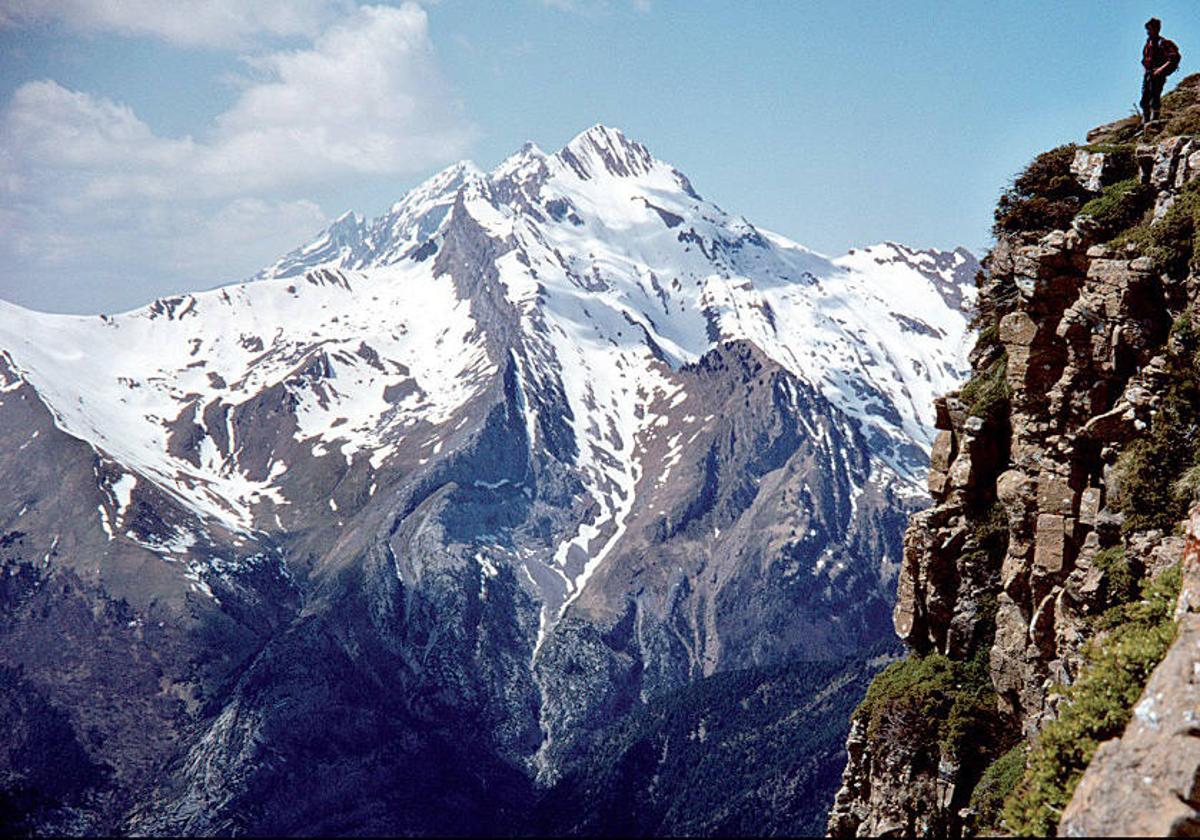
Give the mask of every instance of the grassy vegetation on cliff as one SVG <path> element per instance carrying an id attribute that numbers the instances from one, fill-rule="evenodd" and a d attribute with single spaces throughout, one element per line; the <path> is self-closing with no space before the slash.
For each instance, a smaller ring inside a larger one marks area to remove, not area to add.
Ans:
<path id="1" fill-rule="evenodd" d="M 1181 473 L 1187 475 L 1200 459 L 1200 360 L 1197 356 L 1200 339 L 1190 317 L 1185 314 L 1176 320 L 1168 340 L 1169 381 L 1148 432 L 1125 449 L 1116 466 L 1119 490 L 1116 501 L 1125 518 L 1123 527 L 1127 532 L 1154 529 L 1170 531 L 1187 513 L 1194 491 L 1193 487 L 1179 480 Z"/>
<path id="2" fill-rule="evenodd" d="M 1140 254 L 1151 257 L 1157 268 L 1174 276 L 1182 276 L 1189 271 L 1200 271 L 1200 180 L 1194 180 L 1177 194 L 1175 202 L 1158 222 L 1145 222 L 1129 229 L 1113 240 L 1114 246 L 1127 247 Z"/>
<path id="3" fill-rule="evenodd" d="M 997 713 L 996 697 L 988 671 L 986 646 L 969 661 L 956 661 L 939 654 L 913 655 L 891 665 L 876 677 L 854 716 L 865 720 L 868 738 L 875 744 L 904 744 L 909 749 L 940 750 L 955 756 L 965 764 L 979 762 L 980 754 L 999 740 L 1001 722 Z"/>
<path id="4" fill-rule="evenodd" d="M 961 390 L 960 397 L 968 406 L 969 415 L 987 417 L 1006 408 L 1009 395 L 1006 376 L 1007 368 L 1007 353 L 1002 353 L 982 371 L 973 376 Z"/>
<path id="5" fill-rule="evenodd" d="M 1048 836 L 1054 833 L 1061 814 L 1100 742 L 1121 735 L 1149 676 L 1173 642 L 1176 626 L 1172 617 L 1180 586 L 1180 570 L 1176 567 L 1143 584 L 1142 599 L 1119 607 L 1120 614 L 1112 630 L 1097 637 L 1085 650 L 1085 663 L 1075 683 L 1061 691 L 1062 700 L 1057 719 L 1045 725 L 1034 744 L 1023 778 L 1006 800 L 1003 811 L 1004 828 L 1016 835 Z"/>
<path id="6" fill-rule="evenodd" d="M 1023 778 L 1026 764 L 1026 745 L 1023 741 L 998 757 L 984 772 L 971 795 L 970 807 L 974 814 L 972 835 L 987 836 L 1000 830 L 1004 804 L 1011 793 Z"/>
<path id="7" fill-rule="evenodd" d="M 1077 148 L 1074 144 L 1061 146 L 1037 156 L 1000 197 L 994 216 L 994 231 L 997 235 L 1038 234 L 1066 227 L 1077 214 L 1089 194 L 1078 182 L 1069 169 Z"/>
<path id="8" fill-rule="evenodd" d="M 1093 560 L 1093 564 L 1101 570 L 1105 586 L 1105 603 L 1117 605 L 1128 603 L 1136 597 L 1138 584 L 1134 571 L 1125 553 L 1123 545 L 1116 545 L 1100 551 Z M 1122 614 L 1119 608 L 1102 614 L 1098 623 L 1104 627 L 1114 626 L 1113 618 L 1118 624 Z"/>
<path id="9" fill-rule="evenodd" d="M 1077 215 L 1090 217 L 1096 225 L 1102 237 L 1111 237 L 1139 223 L 1151 206 L 1154 198 L 1154 190 L 1148 185 L 1143 185 L 1139 177 L 1131 177 L 1112 184 L 1104 189 L 1101 194 L 1084 204 Z"/>

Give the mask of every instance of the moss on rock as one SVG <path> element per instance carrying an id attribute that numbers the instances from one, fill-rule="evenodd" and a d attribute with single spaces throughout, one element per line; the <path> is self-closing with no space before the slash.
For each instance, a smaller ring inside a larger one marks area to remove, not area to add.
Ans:
<path id="1" fill-rule="evenodd" d="M 975 375 L 961 390 L 960 397 L 968 406 L 969 415 L 987 417 L 1006 409 L 1009 396 L 1007 381 L 1007 368 L 1008 356 L 1003 353 L 981 372 Z"/>
<path id="2" fill-rule="evenodd" d="M 1140 178 L 1132 177 L 1114 183 L 1106 188 L 1100 195 L 1086 203 L 1079 211 L 1078 217 L 1091 217 L 1102 237 L 1110 237 L 1140 222 L 1152 205 L 1155 191 L 1148 185 L 1142 184 Z"/>

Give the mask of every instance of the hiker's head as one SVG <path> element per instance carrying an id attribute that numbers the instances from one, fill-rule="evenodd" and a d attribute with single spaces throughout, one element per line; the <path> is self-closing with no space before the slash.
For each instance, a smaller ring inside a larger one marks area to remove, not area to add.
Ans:
<path id="1" fill-rule="evenodd" d="M 1161 30 L 1161 21 L 1157 18 L 1152 17 L 1145 24 L 1145 28 L 1148 34 L 1152 36 L 1157 36 Z"/>

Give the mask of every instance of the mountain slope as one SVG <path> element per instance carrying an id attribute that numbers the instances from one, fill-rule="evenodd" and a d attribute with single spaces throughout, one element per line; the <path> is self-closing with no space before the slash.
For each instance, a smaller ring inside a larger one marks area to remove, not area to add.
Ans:
<path id="1" fill-rule="evenodd" d="M 152 782 L 139 775 L 97 820 L 133 813 L 131 827 L 168 831 L 304 831 L 319 811 L 346 815 L 331 831 L 470 830 L 510 806 L 475 789 L 466 768 L 481 761 L 513 789 L 567 773 L 617 721 L 647 701 L 717 671 L 851 655 L 884 636 L 903 518 L 920 503 L 931 435 L 930 396 L 958 382 L 976 264 L 967 252 L 918 252 L 887 243 L 830 261 L 702 200 L 683 175 L 616 131 L 597 125 L 551 156 L 528 145 L 489 174 L 463 163 L 438 174 L 371 223 L 350 215 L 249 282 L 171 299 L 120 316 L 54 317 L 0 304 L 1 423 L 17 400 L 39 412 L 63 470 L 90 478 L 79 491 L 33 474 L 14 418 L 0 471 L 30 486 L 0 510 L 2 532 L 22 531 L 23 548 L 8 561 L 23 568 L 60 545 L 88 546 L 31 571 L 39 588 L 70 571 L 93 593 L 142 612 L 172 607 L 160 627 L 180 647 L 165 688 L 143 685 L 138 696 L 187 698 Z M 0 662 L 25 669 L 38 688 L 58 689 L 52 656 L 36 650 Z M 311 739 L 312 724 L 331 709 L 355 710 L 345 739 Z M 423 767 L 441 768 L 422 797 L 398 800 L 391 782 Z M 37 513 L 60 496 L 77 512 L 65 521 Z M 287 810 L 304 778 L 314 810 Z M 152 760 L 133 749 L 108 758 L 118 767 Z M 440 800 L 475 803 L 441 823 Z M 12 626 L 34 627 L 37 615 L 14 610 Z"/>

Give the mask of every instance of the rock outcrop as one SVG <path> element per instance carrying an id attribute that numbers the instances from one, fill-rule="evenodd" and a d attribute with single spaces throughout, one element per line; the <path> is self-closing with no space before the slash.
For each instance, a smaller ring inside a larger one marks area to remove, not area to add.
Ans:
<path id="1" fill-rule="evenodd" d="M 1190 518 L 1184 550 L 1182 584 L 1177 610 L 1178 634 L 1166 657 L 1153 674 L 1122 738 L 1100 745 L 1060 822 L 1061 836 L 1121 835 L 1126 836 L 1195 836 L 1200 829 L 1200 675 L 1200 508 L 1194 509 Z"/>
<path id="2" fill-rule="evenodd" d="M 988 763 L 1023 741 L 1034 742 L 1047 722 L 1059 717 L 1064 687 L 1076 682 L 1103 613 L 1129 596 L 1131 586 L 1181 562 L 1185 540 L 1172 534 L 1167 508 L 1156 518 L 1140 512 L 1161 496 L 1177 506 L 1179 485 L 1148 484 L 1147 472 L 1178 479 L 1189 463 L 1141 465 L 1168 450 L 1168 423 L 1191 410 L 1190 395 L 1179 392 L 1191 374 L 1196 346 L 1190 325 L 1200 278 L 1187 266 L 1193 228 L 1182 233 L 1189 250 L 1180 260 L 1152 236 L 1166 226 L 1195 224 L 1170 209 L 1193 199 L 1200 170 L 1200 138 L 1184 136 L 1143 144 L 1076 149 L 1068 169 L 1090 202 L 1066 228 L 1030 231 L 1005 229 L 998 210 L 998 240 L 980 275 L 979 340 L 972 355 L 973 379 L 963 390 L 937 400 L 938 437 L 933 449 L 929 488 L 936 504 L 910 518 L 894 616 L 895 629 L 917 657 L 944 657 L 953 662 L 986 661 L 990 678 L 986 707 L 997 723 L 994 742 L 969 744 L 952 732 L 931 743 L 897 734 L 868 737 L 866 718 L 880 707 L 858 713 L 848 742 L 849 763 L 828 824 L 831 836 L 903 835 L 959 836 L 1002 827 L 977 815 L 970 796 Z M 1159 670 L 1121 743 L 1102 747 L 1062 825 L 1069 833 L 1169 833 L 1194 827 L 1200 748 L 1196 680 L 1200 626 L 1190 611 L 1199 572 L 1188 567 L 1179 640 Z M 1197 548 L 1193 541 L 1186 555 L 1194 566 Z"/>

